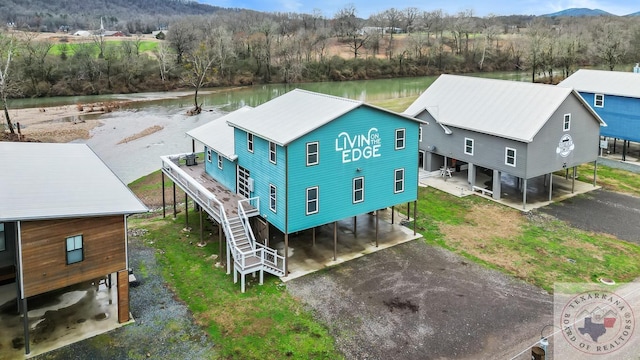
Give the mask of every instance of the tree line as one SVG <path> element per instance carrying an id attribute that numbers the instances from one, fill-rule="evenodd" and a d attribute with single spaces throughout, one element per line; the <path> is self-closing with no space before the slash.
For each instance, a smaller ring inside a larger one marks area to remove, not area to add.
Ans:
<path id="1" fill-rule="evenodd" d="M 392 8 L 362 19 L 353 5 L 347 5 L 329 19 L 318 10 L 311 14 L 283 13 L 261 13 L 253 11 L 222 11 L 204 15 L 183 16 L 172 21 L 157 48 L 149 52 L 140 52 L 141 37 L 138 33 L 119 41 L 113 41 L 95 34 L 90 41 L 67 47 L 63 42 L 53 54 L 54 43 L 40 38 L 36 32 L 21 37 L 12 29 L 3 31 L 0 42 L 0 94 L 4 98 L 139 92 L 190 87 L 195 89 L 194 106 L 198 111 L 197 90 L 203 87 L 279 82 L 332 81 L 487 71 L 528 71 L 534 81 L 553 81 L 581 67 L 600 66 L 612 69 L 618 65 L 636 62 L 640 57 L 640 27 L 635 18 L 610 17 L 556 18 L 518 16 L 504 17 L 494 16 L 478 17 L 470 10 L 449 15 L 441 10 L 423 11 L 412 7 L 400 10 Z"/>

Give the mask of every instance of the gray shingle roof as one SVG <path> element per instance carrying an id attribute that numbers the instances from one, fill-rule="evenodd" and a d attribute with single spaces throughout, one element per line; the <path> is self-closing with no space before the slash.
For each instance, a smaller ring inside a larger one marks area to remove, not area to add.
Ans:
<path id="1" fill-rule="evenodd" d="M 580 69 L 559 84 L 558 86 L 573 88 L 580 92 L 587 92 L 636 98 L 640 98 L 640 74 L 629 72 L 594 70 Z"/>
<path id="2" fill-rule="evenodd" d="M 584 103 L 582 98 L 570 88 L 520 82 L 451 75 L 441 75 L 403 114 L 414 117 L 426 110 L 438 122 L 443 125 L 466 129 L 524 142 L 530 142 L 568 96 L 574 96 Z M 602 123 L 601 119 L 592 111 L 590 112 Z"/>
<path id="3" fill-rule="evenodd" d="M 138 199 L 99 158 L 86 144 L 30 143 L 0 142 L 0 164 L 2 171 L 0 178 L 0 221 L 32 220 L 41 219 L 143 213 L 149 210 Z"/>

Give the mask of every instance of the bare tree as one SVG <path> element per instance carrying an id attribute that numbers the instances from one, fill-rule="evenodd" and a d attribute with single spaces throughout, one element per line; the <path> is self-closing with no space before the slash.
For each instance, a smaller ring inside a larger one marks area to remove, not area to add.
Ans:
<path id="1" fill-rule="evenodd" d="M 167 80 L 168 74 L 171 69 L 171 63 L 173 62 L 172 55 L 165 43 L 161 42 L 154 51 L 154 53 L 158 61 L 160 76 L 163 83 Z"/>
<path id="2" fill-rule="evenodd" d="M 11 66 L 15 50 L 15 39 L 12 37 L 5 37 L 0 34 L 0 98 L 2 102 L 3 109 L 7 126 L 11 134 L 15 133 L 9 114 L 7 100 L 9 95 L 17 91 L 15 84 Z"/>
<path id="3" fill-rule="evenodd" d="M 183 20 L 173 23 L 170 28 L 167 35 L 167 41 L 176 53 L 176 64 L 182 64 L 184 54 L 194 49 L 197 40 L 197 34 L 193 24 L 194 24 L 195 18 L 185 18 Z"/>
<path id="4" fill-rule="evenodd" d="M 626 32 L 623 31 L 621 24 L 613 22 L 613 21 L 607 18 L 607 19 L 597 24 L 593 29 L 593 34 L 595 46 L 596 56 L 600 58 L 608 67 L 612 72 L 618 63 L 620 63 L 626 52 L 627 48 Z"/>
<path id="5" fill-rule="evenodd" d="M 358 57 L 360 50 L 367 42 L 369 36 L 366 31 L 362 31 L 361 22 L 357 17 L 356 9 L 353 4 L 349 4 L 335 14 L 334 19 L 334 29 L 338 36 L 346 40 L 351 51 L 354 55 L 354 59 Z"/>

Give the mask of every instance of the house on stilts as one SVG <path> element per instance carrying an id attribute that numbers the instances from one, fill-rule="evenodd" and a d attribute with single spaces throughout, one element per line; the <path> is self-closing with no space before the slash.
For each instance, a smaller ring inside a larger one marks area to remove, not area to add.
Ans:
<path id="1" fill-rule="evenodd" d="M 553 173 L 561 170 L 568 178 L 570 169 L 575 182 L 576 166 L 590 162 L 594 162 L 594 187 L 598 152 L 600 126 L 607 126 L 577 92 L 571 89 L 549 85 L 451 75 L 441 75 L 419 98 L 404 111 L 404 115 L 423 120 L 420 144 L 420 164 L 425 171 L 440 171 L 445 176 L 455 173 L 466 173 L 469 190 L 479 192 L 499 201 L 503 193 L 501 189 L 504 183 L 515 184 L 522 198 L 522 209 L 527 210 L 528 186 L 535 181 L 548 192 L 548 200 L 553 201 Z"/>
<path id="2" fill-rule="evenodd" d="M 191 153 L 162 156 L 162 172 L 186 193 L 219 227 L 220 237 L 226 238 L 227 273 L 231 272 L 231 258 L 233 262 L 234 281 L 241 274 L 241 289 L 245 289 L 245 274 L 259 272 L 261 283 L 264 271 L 281 277 L 288 275 L 289 236 L 313 228 L 309 242 L 315 241 L 315 228 L 325 225 L 334 225 L 334 242 L 337 242 L 336 223 L 343 219 L 365 214 L 377 215 L 378 210 L 401 204 L 412 204 L 415 212 L 418 193 L 418 141 L 420 120 L 404 116 L 358 101 L 296 89 L 254 108 L 244 107 L 186 133 L 194 140 L 204 145 L 204 161 L 199 164 Z M 273 231 L 278 233 L 284 238 L 284 246 L 280 252 L 268 246 Z"/>

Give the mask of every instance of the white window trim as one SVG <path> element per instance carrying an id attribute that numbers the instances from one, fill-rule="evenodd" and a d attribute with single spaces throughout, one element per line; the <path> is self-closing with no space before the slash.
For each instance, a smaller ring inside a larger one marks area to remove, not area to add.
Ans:
<path id="1" fill-rule="evenodd" d="M 513 148 L 507 147 L 505 149 L 505 164 L 509 166 L 516 167 L 516 160 L 517 150 Z M 513 164 L 509 163 L 509 150 L 512 150 L 513 152 Z"/>
<path id="2" fill-rule="evenodd" d="M 249 133 L 247 133 L 247 148 L 248 152 L 253 153 L 254 151 L 254 139 L 253 134 Z"/>
<path id="3" fill-rule="evenodd" d="M 270 141 L 269 144 L 269 161 L 273 164 L 277 164 L 277 145 L 273 142 Z"/>
<path id="4" fill-rule="evenodd" d="M 404 192 L 405 187 L 404 185 L 405 177 L 405 173 L 404 168 L 399 168 L 401 169 L 395 169 L 394 172 L 394 193 L 399 193 Z M 398 181 L 397 176 L 398 171 L 402 173 L 402 178 Z M 398 190 L 396 184 L 401 183 L 402 186 L 400 190 Z"/>
<path id="5" fill-rule="evenodd" d="M 475 144 L 474 139 L 465 137 L 464 142 L 464 154 L 470 155 L 473 156 L 474 154 L 474 150 Z M 471 142 L 470 146 L 471 150 L 469 153 L 467 150 L 467 142 L 469 141 Z"/>
<path id="6" fill-rule="evenodd" d="M 422 142 L 423 137 L 422 126 L 419 126 L 419 133 L 418 131 L 419 142 Z"/>
<path id="7" fill-rule="evenodd" d="M 271 184 L 268 186 L 270 187 L 269 198 L 270 199 L 269 206 L 270 210 L 274 212 L 275 214 L 277 211 L 277 188 L 275 185 Z"/>
<path id="8" fill-rule="evenodd" d="M 72 265 L 74 264 L 83 262 L 85 258 L 84 253 L 84 239 L 82 234 L 77 234 L 79 235 L 69 236 L 65 238 L 65 250 L 66 264 L 68 265 Z M 69 253 L 72 251 L 76 251 L 78 250 L 82 251 L 81 252 L 81 258 L 80 260 L 69 263 Z M 70 239 L 74 239 L 74 248 L 71 250 L 69 250 L 68 242 Z M 80 247 L 75 247 L 75 242 L 78 237 L 80 238 Z"/>
<path id="9" fill-rule="evenodd" d="M 311 166 L 320 164 L 319 163 L 319 143 L 320 142 L 316 141 L 314 142 L 310 142 L 306 144 L 306 166 Z M 316 161 L 312 163 L 310 162 L 309 161 L 309 156 L 315 153 L 310 152 L 309 150 L 309 146 L 315 144 L 316 146 L 316 152 L 315 150 L 316 157 Z"/>
<path id="10" fill-rule="evenodd" d="M 306 188 L 306 196 L 305 209 L 306 215 L 310 215 L 315 214 L 319 212 L 319 186 L 315 186 L 313 187 Z M 316 196 L 315 200 L 310 200 L 315 202 L 315 211 L 309 212 L 309 201 L 310 203 L 309 195 L 309 191 L 315 189 L 316 191 Z"/>
<path id="11" fill-rule="evenodd" d="M 210 164 L 212 161 L 212 152 L 210 148 L 207 148 L 207 160 Z"/>
<path id="12" fill-rule="evenodd" d="M 594 94 L 594 107 L 603 108 L 605 103 L 605 98 L 604 94 Z M 600 97 L 600 101 L 598 101 L 598 97 Z M 598 103 L 599 102 L 602 104 L 598 105 Z"/>
<path id="13" fill-rule="evenodd" d="M 364 192 L 365 186 L 364 177 L 357 177 L 352 180 L 352 201 L 354 204 L 364 202 L 364 197 L 365 193 Z M 356 182 L 357 180 L 361 180 L 362 185 L 360 189 L 356 189 Z M 362 194 L 360 200 L 356 200 L 356 194 L 358 191 Z"/>
<path id="14" fill-rule="evenodd" d="M 568 114 L 564 114 L 563 119 L 563 131 L 570 131 L 571 121 L 571 115 L 569 112 Z"/>
<path id="15" fill-rule="evenodd" d="M 400 150 L 405 148 L 406 146 L 406 129 L 402 128 L 400 129 L 396 129 L 395 132 L 395 142 L 394 144 L 395 150 Z M 401 139 L 402 139 L 402 146 L 400 147 L 398 147 L 398 141 Z M 402 133 L 402 136 L 400 139 L 399 134 Z"/>
<path id="16" fill-rule="evenodd" d="M 219 153 L 217 156 L 217 165 L 220 170 L 224 169 L 223 168 L 223 159 L 221 155 Z"/>

